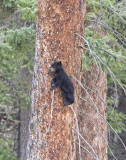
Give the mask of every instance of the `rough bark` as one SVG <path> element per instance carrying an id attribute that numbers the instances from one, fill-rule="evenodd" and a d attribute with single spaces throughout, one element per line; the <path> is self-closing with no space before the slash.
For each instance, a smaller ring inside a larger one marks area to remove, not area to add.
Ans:
<path id="1" fill-rule="evenodd" d="M 79 123 L 80 131 L 82 135 L 93 148 L 98 157 L 99 160 L 107 160 L 107 145 L 105 141 L 106 140 L 107 142 L 107 126 L 104 120 L 99 116 L 94 108 L 97 107 L 97 108 L 101 115 L 103 115 L 106 120 L 107 118 L 107 108 L 105 104 L 101 101 L 99 97 L 94 94 L 91 90 L 87 89 L 88 92 L 92 98 L 92 100 L 84 90 L 82 92 L 82 98 L 86 99 L 89 103 L 86 102 L 82 100 L 82 104 L 80 106 L 80 114 Z M 92 66 L 90 71 L 84 72 L 83 74 L 82 83 L 86 86 L 92 89 L 93 89 L 93 91 L 103 99 L 105 103 L 107 103 L 106 101 L 107 97 L 107 93 L 106 88 L 107 88 L 106 84 L 107 84 L 106 80 L 106 76 L 104 72 L 102 71 L 101 71 L 99 76 L 97 80 L 97 78 L 98 73 L 97 68 L 96 66 Z M 88 152 L 84 151 L 83 150 L 82 159 L 87 160 L 94 160 Z M 82 145 L 86 148 L 94 155 L 94 154 L 90 148 L 86 143 L 82 143 Z"/>
<path id="2" fill-rule="evenodd" d="M 25 160 L 26 158 L 26 151 L 28 139 L 28 132 L 29 118 L 29 109 L 25 109 L 21 108 L 20 111 L 20 158 L 21 160 Z"/>
<path id="3" fill-rule="evenodd" d="M 73 75 L 81 81 L 81 66 L 82 50 L 76 47 L 76 45 L 82 45 L 81 41 L 75 36 L 76 31 L 79 35 L 83 35 L 85 11 L 85 2 L 82 0 L 75 1 L 73 0 L 54 0 L 50 1 L 46 0 L 38 0 L 38 26 L 36 42 L 36 47 L 35 60 L 34 73 L 32 94 L 31 99 L 32 103 L 31 108 L 31 112 L 29 128 L 29 137 L 27 151 L 27 160 L 30 159 L 34 160 L 47 159 L 51 160 L 55 159 L 60 160 L 66 159 L 72 160 L 76 159 L 76 136 L 73 132 L 72 127 L 76 128 L 75 125 L 74 115 L 69 106 L 65 107 L 63 105 L 63 101 L 60 89 L 59 88 L 55 90 L 54 98 L 52 119 L 50 128 L 47 134 L 45 135 L 49 127 L 50 122 L 51 118 L 50 114 L 51 112 L 52 91 L 50 91 L 50 86 L 51 78 L 48 74 L 48 70 L 54 59 L 61 60 L 66 71 L 69 75 Z M 73 106 L 77 115 L 78 104 L 78 100 L 77 96 L 80 92 L 79 88 L 77 84 L 75 84 L 75 102 Z"/>

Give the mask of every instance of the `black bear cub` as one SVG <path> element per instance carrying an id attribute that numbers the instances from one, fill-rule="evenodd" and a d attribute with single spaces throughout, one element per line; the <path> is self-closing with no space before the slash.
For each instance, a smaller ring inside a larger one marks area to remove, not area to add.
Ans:
<path id="1" fill-rule="evenodd" d="M 61 89 L 64 100 L 64 105 L 70 105 L 74 103 L 74 86 L 71 80 L 67 74 L 66 73 L 62 66 L 62 65 L 61 61 L 57 62 L 58 61 L 54 61 L 51 66 L 51 70 L 53 71 L 55 76 L 54 75 L 54 79 L 52 79 L 51 84 L 51 90 L 53 90 L 59 86 Z"/>

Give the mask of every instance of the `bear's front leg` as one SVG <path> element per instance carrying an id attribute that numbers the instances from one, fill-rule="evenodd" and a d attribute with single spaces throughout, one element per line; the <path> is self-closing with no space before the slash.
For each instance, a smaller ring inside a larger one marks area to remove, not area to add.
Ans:
<path id="1" fill-rule="evenodd" d="M 56 78 L 54 78 L 51 82 L 51 90 L 53 90 L 58 87 L 59 84 Z"/>

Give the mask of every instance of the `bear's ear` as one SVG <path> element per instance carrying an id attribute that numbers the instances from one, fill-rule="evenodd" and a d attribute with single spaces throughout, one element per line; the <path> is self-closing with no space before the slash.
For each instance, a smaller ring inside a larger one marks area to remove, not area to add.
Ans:
<path id="1" fill-rule="evenodd" d="M 62 64 L 60 60 L 58 63 L 58 65 L 60 65 L 61 67 Z"/>

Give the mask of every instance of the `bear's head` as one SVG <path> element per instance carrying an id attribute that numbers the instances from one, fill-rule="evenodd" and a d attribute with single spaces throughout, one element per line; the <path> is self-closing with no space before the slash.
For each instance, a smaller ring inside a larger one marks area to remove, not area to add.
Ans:
<path id="1" fill-rule="evenodd" d="M 58 61 L 54 61 L 51 66 L 51 71 L 54 72 L 59 71 L 57 70 L 61 69 L 62 65 L 61 61 L 56 62 Z"/>

